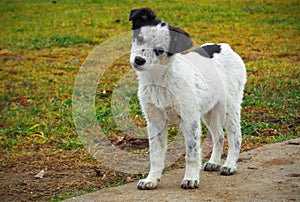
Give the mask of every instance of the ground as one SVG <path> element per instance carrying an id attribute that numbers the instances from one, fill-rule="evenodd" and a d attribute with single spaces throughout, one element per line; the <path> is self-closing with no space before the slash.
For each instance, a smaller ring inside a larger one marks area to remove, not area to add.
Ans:
<path id="1" fill-rule="evenodd" d="M 300 173 L 299 169 L 300 163 L 300 138 L 282 143 L 266 145 L 257 149 L 242 153 L 239 162 L 239 169 L 238 173 L 232 176 L 222 176 L 217 172 L 207 172 L 201 171 L 200 188 L 196 190 L 184 190 L 180 188 L 181 177 L 184 173 L 184 169 L 174 170 L 164 174 L 158 187 L 156 190 L 147 191 L 136 190 L 136 183 L 132 183 L 115 188 L 105 189 L 100 191 L 69 199 L 68 202 L 93 201 L 299 201 L 300 199 Z"/>
<path id="2" fill-rule="evenodd" d="M 128 185 L 126 189 L 130 189 L 130 193 L 135 194 L 136 189 L 135 185 L 138 179 L 142 177 L 141 175 L 131 175 L 115 172 L 106 168 L 90 156 L 85 149 L 80 149 L 67 151 L 62 149 L 53 151 L 49 148 L 26 148 L 30 150 L 34 149 L 35 155 L 24 156 L 24 155 L 14 158 L 17 165 L 5 167 L 1 169 L 1 174 L 0 201 L 58 201 L 75 196 L 102 189 L 106 192 L 107 184 L 111 186 L 117 186 L 121 184 L 135 182 L 132 184 Z M 260 147 L 255 150 L 251 150 L 242 153 L 239 162 L 239 171 L 237 175 L 229 177 L 220 176 L 216 173 L 201 172 L 201 196 L 207 195 L 216 199 L 211 194 L 212 191 L 218 192 L 218 197 L 225 199 L 234 199 L 235 195 L 224 189 L 227 185 L 236 190 L 234 193 L 239 192 L 238 199 L 249 199 L 254 193 L 258 197 L 257 192 L 264 191 L 269 188 L 268 184 L 271 179 L 275 179 L 277 185 L 278 197 L 284 190 L 288 193 L 293 193 L 299 191 L 299 180 L 300 174 L 297 168 L 300 161 L 299 145 L 300 139 Z M 179 192 L 180 178 L 174 179 L 172 175 L 180 176 L 183 175 L 183 158 L 181 161 L 172 167 L 171 171 L 166 171 L 166 175 L 170 179 L 163 180 L 159 187 L 158 192 L 165 195 L 172 194 L 173 191 Z M 202 143 L 203 151 L 203 157 L 207 160 L 211 152 L 211 141 L 207 139 Z M 123 146 L 128 144 L 132 147 L 137 144 L 139 148 L 146 145 L 143 143 L 129 139 Z M 282 175 L 286 179 L 296 180 L 296 185 L 283 181 Z M 45 174 L 41 179 L 35 177 L 44 168 Z M 240 193 L 245 189 L 253 190 L 247 196 Z M 280 166 L 280 170 L 271 170 L 275 166 Z M 119 193 L 119 191 L 108 191 L 107 193 Z M 112 198 L 117 200 L 118 194 Z M 252 144 L 248 148 L 255 148 Z M 241 183 L 243 188 L 239 187 Z M 265 199 L 271 196 L 267 195 Z M 292 169 L 288 166 L 293 166 Z M 291 196 L 292 199 L 296 198 Z"/>
<path id="3" fill-rule="evenodd" d="M 103 166 L 89 155 L 89 153 L 84 149 L 68 150 L 53 148 L 42 145 L 41 147 L 22 148 L 24 149 L 19 155 L 9 159 L 2 159 L 9 164 L 0 168 L 0 201 L 44 201 L 48 200 L 53 201 L 59 201 L 65 198 L 104 188 L 105 187 L 116 186 L 127 182 L 131 182 L 135 179 L 135 175 L 127 175 L 123 173 L 117 173 Z M 42 170 L 46 171 L 42 179 L 34 177 Z"/>

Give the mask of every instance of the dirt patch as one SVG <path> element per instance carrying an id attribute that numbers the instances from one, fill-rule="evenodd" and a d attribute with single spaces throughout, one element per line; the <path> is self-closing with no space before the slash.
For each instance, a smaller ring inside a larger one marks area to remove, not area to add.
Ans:
<path id="1" fill-rule="evenodd" d="M 263 162 L 262 165 L 264 167 L 271 167 L 275 165 L 277 166 L 280 165 L 284 165 L 293 164 L 295 160 L 293 159 L 288 159 L 288 156 L 287 159 L 279 158 L 273 159 L 269 161 Z"/>
<path id="2" fill-rule="evenodd" d="M 47 145 L 31 145 L 13 149 L 20 151 L 18 152 L 12 152 L 7 149 L 1 149 L 5 155 L 1 158 L 0 177 L 0 201 L 37 201 L 60 200 L 74 196 L 96 191 L 109 187 L 114 187 L 126 183 L 135 182 L 128 185 L 131 192 L 135 194 L 136 190 L 135 183 L 142 175 L 130 175 L 114 171 L 107 168 L 91 157 L 85 149 L 68 150 L 58 149 L 55 145 L 51 146 Z M 289 156 L 292 154 L 285 154 L 285 159 L 278 155 L 274 158 L 266 158 L 271 155 L 266 152 L 264 161 L 256 162 L 257 154 L 252 152 L 242 154 L 239 160 L 240 170 L 236 176 L 230 177 L 226 177 L 220 176 L 216 173 L 210 173 L 202 172 L 202 185 L 200 190 L 206 189 L 217 190 L 217 196 L 221 198 L 225 194 L 230 191 L 226 190 L 219 192 L 225 185 L 239 192 L 239 186 L 246 186 L 245 184 L 237 185 L 234 178 L 239 179 L 239 182 L 255 178 L 253 174 L 258 172 L 258 176 L 275 166 L 284 168 L 287 166 L 296 166 L 300 159 Z M 111 141 L 120 147 L 138 148 L 147 146 L 148 142 L 144 140 L 135 141 L 133 138 L 125 136 Z M 158 192 L 164 194 L 174 191 L 181 193 L 179 187 L 181 176 L 170 181 L 162 179 Z M 179 172 L 174 175 L 179 176 L 183 175 L 184 157 L 180 161 L 169 169 L 176 171 L 167 172 L 165 176 L 173 176 L 172 172 Z M 211 142 L 207 139 L 202 143 L 204 160 L 208 158 L 211 152 Z M 284 174 L 291 180 L 299 179 L 299 173 L 294 170 Z M 295 147 L 292 151 L 299 151 L 299 142 L 295 141 L 290 143 L 287 148 Z M 248 144 L 245 142 L 242 149 L 244 151 L 259 146 L 254 144 Z M 286 187 L 285 182 L 278 180 L 278 184 L 283 188 L 292 189 L 294 190 L 300 187 Z M 118 189 L 112 191 L 112 193 L 116 193 L 115 199 L 124 193 Z M 34 177 L 42 170 L 46 171 L 41 179 Z M 196 190 L 190 190 L 182 194 L 197 192 Z M 270 179 L 276 178 L 274 172 Z M 251 189 L 256 190 L 256 184 Z M 216 196 L 208 193 L 208 196 Z M 137 192 L 143 194 L 148 192 Z M 262 146 L 261 150 L 264 151 Z"/>
<path id="3" fill-rule="evenodd" d="M 36 147 L 20 148 L 20 153 L 12 156 L 6 155 L 2 160 L 0 170 L 0 201 L 45 201 L 49 199 L 60 199 L 93 191 L 101 189 L 105 187 L 114 186 L 132 181 L 136 179 L 134 175 L 129 176 L 123 173 L 113 171 L 103 166 L 91 157 L 85 149 L 68 150 L 59 149 L 43 145 L 40 147 Z M 45 172 L 42 178 L 38 178 L 34 177 L 43 169 Z"/>
<path id="4" fill-rule="evenodd" d="M 300 146 L 299 148 L 300 137 L 294 143 L 299 142 L 296 144 L 289 144 L 288 142 L 266 145 L 257 149 L 242 153 L 239 164 L 239 169 L 238 173 L 232 176 L 222 176 L 217 172 L 207 172 L 201 171 L 201 177 L 200 188 L 196 190 L 184 190 L 180 188 L 180 182 L 185 170 L 181 169 L 174 170 L 164 174 L 157 190 L 143 191 L 136 189 L 136 182 L 114 188 L 103 190 L 67 200 L 71 202 L 92 201 L 250 201 L 300 201 L 300 194 L 299 190 L 300 186 L 300 173 L 298 172 L 300 165 Z"/>

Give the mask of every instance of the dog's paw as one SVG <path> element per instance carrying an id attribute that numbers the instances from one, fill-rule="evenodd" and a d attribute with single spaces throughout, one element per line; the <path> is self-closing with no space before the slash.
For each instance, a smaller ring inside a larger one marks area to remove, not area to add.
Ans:
<path id="1" fill-rule="evenodd" d="M 221 165 L 216 164 L 212 163 L 206 162 L 204 166 L 204 171 L 219 171 L 221 166 Z"/>
<path id="2" fill-rule="evenodd" d="M 156 188 L 158 183 L 156 182 L 158 181 L 154 182 L 146 179 L 143 179 L 139 181 L 137 185 L 137 188 L 140 190 L 152 190 Z"/>
<path id="3" fill-rule="evenodd" d="M 238 170 L 234 167 L 230 167 L 224 166 L 220 168 L 220 174 L 222 175 L 226 175 L 227 176 L 235 174 L 237 171 Z"/>
<path id="4" fill-rule="evenodd" d="M 199 187 L 199 180 L 194 180 L 184 179 L 181 183 L 181 188 L 186 189 L 195 189 Z"/>

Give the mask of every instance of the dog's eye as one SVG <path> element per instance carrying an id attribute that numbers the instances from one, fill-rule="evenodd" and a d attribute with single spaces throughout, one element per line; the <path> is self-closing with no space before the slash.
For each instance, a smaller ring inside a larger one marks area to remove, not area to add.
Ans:
<path id="1" fill-rule="evenodd" d="M 144 37 L 138 36 L 137 35 L 137 40 L 136 38 L 137 42 L 142 43 L 144 39 L 142 38 Z"/>
<path id="2" fill-rule="evenodd" d="M 159 56 L 163 54 L 164 52 L 164 50 L 160 48 L 155 48 L 157 49 L 153 49 L 154 52 L 156 56 Z"/>

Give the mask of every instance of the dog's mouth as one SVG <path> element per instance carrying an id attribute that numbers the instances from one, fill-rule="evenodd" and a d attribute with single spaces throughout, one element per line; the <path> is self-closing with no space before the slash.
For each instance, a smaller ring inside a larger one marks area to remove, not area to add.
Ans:
<path id="1" fill-rule="evenodd" d="M 139 65 L 135 63 L 132 64 L 132 65 L 135 70 L 140 71 L 144 71 L 144 70 L 143 66 Z"/>
<path id="2" fill-rule="evenodd" d="M 140 66 L 135 63 L 133 63 L 132 66 L 136 69 L 138 69 Z"/>

